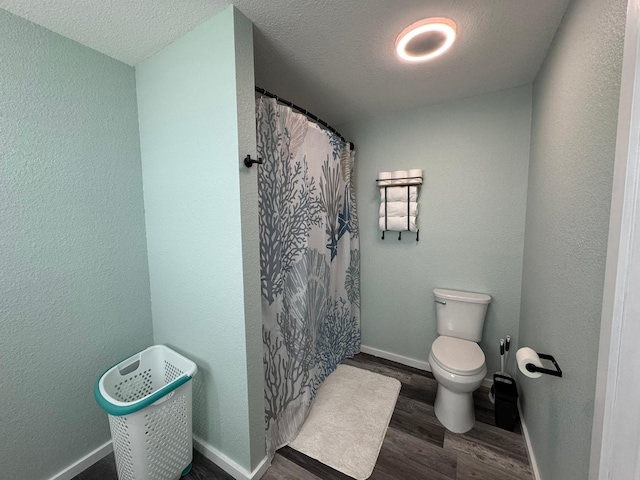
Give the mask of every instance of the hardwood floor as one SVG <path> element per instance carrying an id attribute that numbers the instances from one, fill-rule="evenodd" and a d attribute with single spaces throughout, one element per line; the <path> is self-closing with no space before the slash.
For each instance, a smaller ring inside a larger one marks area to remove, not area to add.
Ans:
<path id="1" fill-rule="evenodd" d="M 513 433 L 495 427 L 493 406 L 488 399 L 488 388 L 482 387 L 474 393 L 477 423 L 472 430 L 464 434 L 455 434 L 446 430 L 435 417 L 433 405 L 438 384 L 430 373 L 365 354 L 358 354 L 354 359 L 347 359 L 344 363 L 396 378 L 403 384 L 376 466 L 370 480 L 532 480 L 532 475 L 519 425 Z M 284 447 L 278 451 L 270 467 L 262 478 L 266 480 L 350 480 L 351 478 L 289 447 Z M 234 480 L 230 476 L 199 453 L 194 451 L 193 469 L 184 480 Z M 113 456 L 111 454 L 72 480 L 117 480 Z"/>
<path id="2" fill-rule="evenodd" d="M 187 476 L 181 478 L 185 480 L 235 480 L 223 470 L 194 449 L 193 458 L 193 467 Z M 118 480 L 115 463 L 114 455 L 111 453 L 88 469 L 76 476 L 71 480 Z"/>

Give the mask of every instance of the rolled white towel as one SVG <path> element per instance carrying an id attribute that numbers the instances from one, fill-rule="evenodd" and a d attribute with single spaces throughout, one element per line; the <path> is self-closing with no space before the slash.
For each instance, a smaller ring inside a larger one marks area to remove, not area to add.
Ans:
<path id="1" fill-rule="evenodd" d="M 391 177 L 396 184 L 399 183 L 406 183 L 406 182 L 408 175 L 408 171 L 402 170 L 398 170 L 400 171 L 395 171 L 391 172 Z"/>
<path id="2" fill-rule="evenodd" d="M 418 214 L 418 202 L 404 202 L 386 202 L 386 215 L 389 217 L 401 217 L 412 216 L 416 217 Z M 385 203 L 383 200 L 380 205 L 379 212 L 380 217 L 385 217 Z"/>
<path id="3" fill-rule="evenodd" d="M 421 185 L 423 182 L 423 170 L 421 169 L 410 169 L 412 170 L 408 170 L 408 178 L 407 183 L 414 185 Z"/>
<path id="4" fill-rule="evenodd" d="M 384 202 L 387 195 L 388 195 L 388 201 L 391 202 L 417 202 L 418 196 L 418 187 L 410 186 L 412 187 L 401 186 L 403 187 L 392 187 L 380 188 L 381 202 Z"/>
<path id="5" fill-rule="evenodd" d="M 388 179 L 380 180 L 380 179 L 377 181 L 377 185 L 380 187 L 387 186 L 394 186 L 395 184 L 395 180 Z"/>
<path id="6" fill-rule="evenodd" d="M 421 169 L 412 169 L 408 170 L 408 177 L 414 178 L 418 178 L 421 180 L 422 180 L 423 174 L 423 170 Z"/>
<path id="7" fill-rule="evenodd" d="M 386 222 L 384 217 L 379 219 L 379 226 L 380 230 L 385 231 L 385 230 L 392 231 L 407 231 L 416 232 L 417 230 L 416 217 L 412 216 L 408 217 L 387 217 Z"/>

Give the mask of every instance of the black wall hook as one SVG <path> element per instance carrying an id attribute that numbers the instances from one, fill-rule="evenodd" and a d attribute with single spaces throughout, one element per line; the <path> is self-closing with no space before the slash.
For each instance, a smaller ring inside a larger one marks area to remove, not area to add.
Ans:
<path id="1" fill-rule="evenodd" d="M 381 239 L 384 240 L 385 238 L 385 232 L 388 230 L 382 230 L 382 234 Z M 416 230 L 416 241 L 419 241 L 419 230 Z M 398 231 L 398 240 L 401 240 L 401 235 L 402 231 Z M 403 230 L 406 231 L 410 231 L 408 230 Z"/>
<path id="2" fill-rule="evenodd" d="M 251 168 L 253 164 L 263 164 L 263 160 L 259 158 L 256 160 L 251 158 L 249 154 L 244 158 L 244 163 L 246 167 Z"/>

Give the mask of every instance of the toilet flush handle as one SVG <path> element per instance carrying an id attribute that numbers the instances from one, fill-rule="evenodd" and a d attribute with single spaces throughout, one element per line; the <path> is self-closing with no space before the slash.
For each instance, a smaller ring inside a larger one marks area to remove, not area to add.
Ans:
<path id="1" fill-rule="evenodd" d="M 437 300 L 436 298 L 435 303 L 443 304 L 441 305 L 446 305 L 446 301 Z"/>

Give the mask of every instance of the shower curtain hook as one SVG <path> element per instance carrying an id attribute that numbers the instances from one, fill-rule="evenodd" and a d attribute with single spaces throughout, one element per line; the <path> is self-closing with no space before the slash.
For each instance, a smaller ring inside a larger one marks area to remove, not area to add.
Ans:
<path id="1" fill-rule="evenodd" d="M 245 157 L 244 162 L 244 163 L 247 168 L 251 168 L 254 163 L 257 164 L 263 164 L 263 160 L 260 158 L 259 158 L 256 160 L 251 158 L 251 157 L 249 154 Z"/>

